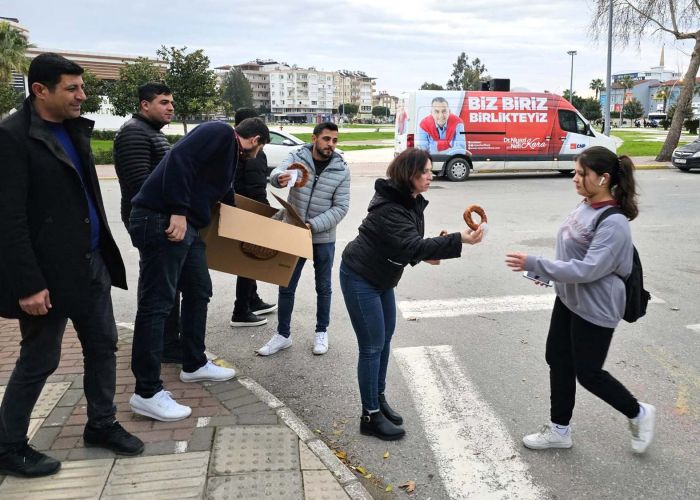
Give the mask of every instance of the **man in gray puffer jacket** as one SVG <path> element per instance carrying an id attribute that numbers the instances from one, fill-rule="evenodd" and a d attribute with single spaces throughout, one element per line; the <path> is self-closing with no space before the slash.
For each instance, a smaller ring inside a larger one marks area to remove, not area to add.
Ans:
<path id="1" fill-rule="evenodd" d="M 312 231 L 313 255 L 317 300 L 317 315 L 313 353 L 318 355 L 325 354 L 328 349 L 328 328 L 330 317 L 331 293 L 331 274 L 335 250 L 336 227 L 349 211 L 350 191 L 350 173 L 347 164 L 335 150 L 338 139 L 338 128 L 333 122 L 322 122 L 313 129 L 312 142 L 291 153 L 285 161 L 270 174 L 270 183 L 276 187 L 286 187 L 292 178 L 287 169 L 292 163 L 302 163 L 309 173 L 308 182 L 302 187 L 291 187 L 288 200 Z M 305 261 L 300 259 L 287 287 L 279 287 L 277 333 L 261 348 L 257 351 L 259 355 L 268 356 L 291 346 L 291 320 L 296 289 Z"/>

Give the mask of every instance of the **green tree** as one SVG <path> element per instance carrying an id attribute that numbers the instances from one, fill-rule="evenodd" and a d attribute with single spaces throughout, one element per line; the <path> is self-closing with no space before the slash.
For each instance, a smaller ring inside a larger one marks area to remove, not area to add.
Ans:
<path id="1" fill-rule="evenodd" d="M 576 94 L 575 90 L 572 97 L 569 95 L 569 91 L 567 88 L 563 93 L 563 97 L 573 105 L 576 109 L 581 110 L 584 105 L 584 99 Z"/>
<path id="2" fill-rule="evenodd" d="M 622 79 L 618 81 L 618 85 L 619 84 L 623 90 L 622 106 L 621 113 L 621 117 L 620 126 L 624 125 L 623 124 L 622 118 L 626 116 L 624 111 L 625 105 L 626 94 L 628 90 L 634 87 L 634 81 L 629 75 L 625 75 Z"/>
<path id="3" fill-rule="evenodd" d="M 6 83 L 0 82 L 0 117 L 1 117 L 14 108 L 18 107 L 23 102 L 23 93 L 15 89 Z"/>
<path id="4" fill-rule="evenodd" d="M 625 105 L 623 114 L 624 118 L 629 118 L 627 119 L 634 120 L 643 117 L 644 110 L 641 102 L 635 98 L 631 98 Z"/>
<path id="5" fill-rule="evenodd" d="M 602 112 L 599 100 L 596 98 L 588 98 L 583 100 L 583 104 L 579 109 L 585 118 L 591 122 L 602 119 Z"/>
<path id="6" fill-rule="evenodd" d="M 596 0 L 591 25 L 593 38 L 599 39 L 608 29 L 608 13 L 610 2 L 615 2 L 613 22 L 614 36 L 622 47 L 634 40 L 638 44 L 649 39 L 649 35 L 658 37 L 669 34 L 679 41 L 690 40 L 694 45 L 692 49 L 689 63 L 683 81 L 683 86 L 677 103 L 679 109 L 684 111 L 690 107 L 700 63 L 700 0 L 647 0 L 643 1 L 625 0 Z M 658 161 L 668 161 L 677 145 L 682 131 L 683 119 L 681 113 L 673 119 L 664 144 L 656 159 Z"/>
<path id="7" fill-rule="evenodd" d="M 135 113 L 139 110 L 138 94 L 138 87 L 149 82 L 163 80 L 163 70 L 146 58 L 141 57 L 132 63 L 128 63 L 121 67 L 119 73 L 119 80 L 105 89 L 107 95 L 113 108 L 113 113 L 119 116 L 124 116 Z"/>
<path id="8" fill-rule="evenodd" d="M 453 71 L 450 78 L 447 83 L 446 90 L 480 90 L 481 83 L 490 79 L 485 66 L 478 58 L 473 59 L 470 63 L 467 55 L 463 52 L 458 56 L 457 60 L 453 65 Z"/>
<path id="9" fill-rule="evenodd" d="M 262 115 L 266 115 L 270 113 L 271 111 L 271 109 L 269 105 L 267 104 L 261 104 L 257 109 L 259 114 Z"/>
<path id="10" fill-rule="evenodd" d="M 166 82 L 171 89 L 176 100 L 176 112 L 183 123 L 185 133 L 187 133 L 187 119 L 214 110 L 217 104 L 218 98 L 215 73 L 209 69 L 210 61 L 201 48 L 188 54 L 186 52 L 187 46 L 180 49 L 173 47 L 168 48 L 163 45 L 157 52 L 158 56 L 168 64 L 166 75 Z"/>
<path id="11" fill-rule="evenodd" d="M 430 83 L 426 81 L 421 86 L 419 90 L 446 90 L 441 85 L 434 83 Z"/>
<path id="12" fill-rule="evenodd" d="M 29 65 L 29 60 L 26 56 L 27 49 L 35 45 L 29 44 L 27 38 L 22 32 L 5 21 L 0 21 L 0 83 L 8 83 L 12 80 L 12 71 L 23 75 L 27 73 Z"/>
<path id="13" fill-rule="evenodd" d="M 667 114 L 667 120 L 672 121 L 675 115 L 678 110 L 678 106 L 675 102 L 674 104 L 668 107 Z M 681 116 L 681 120 L 683 121 L 687 120 L 692 119 L 693 115 L 692 108 L 686 108 L 683 112 Z"/>
<path id="14" fill-rule="evenodd" d="M 100 110 L 102 102 L 102 97 L 105 93 L 104 86 L 104 82 L 98 79 L 96 75 L 89 70 L 85 70 L 82 76 L 84 84 L 84 89 L 87 99 L 82 104 L 81 109 L 81 113 L 96 113 Z"/>
<path id="15" fill-rule="evenodd" d="M 388 107 L 384 106 L 374 106 L 372 110 L 372 115 L 376 117 L 388 117 L 390 114 L 390 110 Z"/>
<path id="16" fill-rule="evenodd" d="M 253 108 L 253 97 L 252 88 L 248 80 L 239 68 L 232 68 L 223 78 L 220 89 L 221 99 L 226 109 L 229 109 L 234 111 L 240 108 Z"/>
<path id="17" fill-rule="evenodd" d="M 359 106 L 355 104 L 349 103 L 343 103 L 345 104 L 341 104 L 338 108 L 338 112 L 341 114 L 345 114 L 351 116 L 357 114 L 359 110 Z"/>
<path id="18" fill-rule="evenodd" d="M 598 100 L 599 94 L 603 92 L 605 89 L 605 84 L 602 79 L 598 78 L 597 79 L 593 79 L 590 83 L 589 87 L 590 89 L 595 91 L 595 99 Z"/>

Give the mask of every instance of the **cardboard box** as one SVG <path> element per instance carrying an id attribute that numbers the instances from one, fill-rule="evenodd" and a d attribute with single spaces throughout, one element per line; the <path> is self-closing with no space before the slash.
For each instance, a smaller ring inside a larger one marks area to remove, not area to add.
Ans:
<path id="1" fill-rule="evenodd" d="M 201 236 L 207 247 L 206 254 L 209 268 L 215 270 L 283 286 L 288 285 L 299 258 L 313 259 L 312 240 L 311 232 L 293 208 L 285 201 L 273 194 L 275 198 L 286 210 L 286 221 L 272 220 L 272 216 L 277 213 L 277 209 L 236 194 L 236 207 L 219 203 L 212 211 L 212 219 L 210 225 L 201 231 Z"/>

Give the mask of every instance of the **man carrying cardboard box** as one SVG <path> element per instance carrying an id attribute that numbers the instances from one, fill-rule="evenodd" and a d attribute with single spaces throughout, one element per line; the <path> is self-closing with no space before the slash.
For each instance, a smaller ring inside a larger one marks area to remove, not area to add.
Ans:
<path id="1" fill-rule="evenodd" d="M 205 356 L 205 337 L 208 302 L 213 292 L 205 253 L 206 247 L 198 232 L 210 223 L 212 207 L 218 202 L 233 203 L 233 182 L 238 159 L 254 158 L 270 139 L 269 130 L 260 118 L 249 118 L 233 129 L 224 122 L 210 122 L 200 125 L 175 145 L 150 175 L 132 201 L 133 206 L 129 220 L 129 231 L 133 244 L 139 250 L 140 262 L 138 308 L 135 322 L 132 355 L 132 371 L 136 379 L 135 392 L 129 401 L 133 412 L 163 421 L 182 420 L 191 414 L 191 408 L 177 403 L 163 387 L 160 372 L 164 324 L 173 306 L 176 290 L 182 291 L 181 330 L 183 349 L 183 361 L 179 379 L 185 382 L 229 380 L 235 376 L 235 370 L 214 365 Z"/>
<path id="2" fill-rule="evenodd" d="M 328 329 L 330 318 L 331 292 L 331 274 L 335 250 L 336 227 L 348 212 L 350 197 L 350 173 L 347 164 L 335 150 L 338 139 L 338 126 L 330 122 L 322 122 L 314 128 L 311 143 L 290 154 L 286 160 L 271 173 L 270 182 L 274 187 L 286 187 L 292 178 L 287 169 L 292 163 L 303 163 L 309 172 L 309 180 L 303 187 L 291 187 L 288 201 L 311 229 L 313 241 L 313 258 L 317 299 L 317 313 L 313 354 L 324 355 L 328 350 Z M 291 346 L 291 321 L 296 289 L 306 259 L 299 259 L 288 286 L 279 288 L 277 333 L 257 351 L 260 356 L 272 355 Z"/>

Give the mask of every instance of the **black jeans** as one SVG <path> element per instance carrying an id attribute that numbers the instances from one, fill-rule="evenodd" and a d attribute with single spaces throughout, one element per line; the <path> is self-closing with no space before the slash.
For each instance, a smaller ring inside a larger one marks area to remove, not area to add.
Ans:
<path id="1" fill-rule="evenodd" d="M 165 323 L 173 308 L 177 289 L 182 292 L 181 311 L 181 333 L 183 348 L 183 360 L 182 369 L 186 372 L 193 372 L 205 365 L 207 361 L 205 353 L 205 337 L 208 302 L 212 295 L 212 284 L 207 265 L 205 252 L 206 248 L 196 229 L 189 224 L 184 239 L 179 242 L 170 242 L 164 232 L 169 225 L 170 216 L 139 207 L 133 207 L 129 223 L 129 231 L 133 244 L 140 252 L 139 295 L 132 350 L 132 371 L 136 379 L 135 391 L 140 397 L 149 398 L 163 389 L 160 372 L 163 349 L 163 335 Z"/>
<path id="2" fill-rule="evenodd" d="M 251 305 L 256 305 L 262 301 L 257 293 L 257 284 L 256 280 L 251 279 L 239 276 L 236 283 L 236 297 L 234 305 L 233 316 L 236 317 L 242 317 L 251 311 Z"/>
<path id="3" fill-rule="evenodd" d="M 639 403 L 624 386 L 606 371 L 602 369 L 611 342 L 614 329 L 595 325 L 583 319 L 569 310 L 557 296 L 552 314 L 546 348 L 546 360 L 550 368 L 551 412 L 551 422 L 560 425 L 569 425 L 575 403 L 576 379 L 586 389 L 628 417 L 633 418 L 639 414 Z"/>
<path id="4" fill-rule="evenodd" d="M 85 292 L 84 308 L 70 317 L 82 346 L 84 363 L 84 390 L 87 401 L 88 425 L 98 428 L 111 425 L 115 419 L 116 408 L 114 402 L 116 371 L 117 332 L 112 308 L 110 275 L 99 252 L 92 253 L 90 263 L 91 285 Z M 19 321 L 22 339 L 20 354 L 7 386 L 0 410 L 0 451 L 5 447 L 22 443 L 26 440 L 31 413 L 48 378 L 59 365 L 62 340 L 68 318 L 48 315 L 30 317 Z"/>

